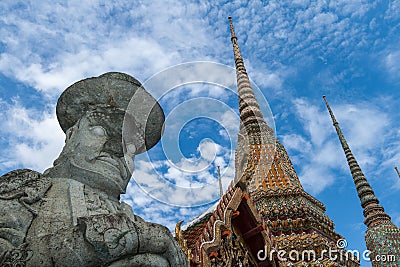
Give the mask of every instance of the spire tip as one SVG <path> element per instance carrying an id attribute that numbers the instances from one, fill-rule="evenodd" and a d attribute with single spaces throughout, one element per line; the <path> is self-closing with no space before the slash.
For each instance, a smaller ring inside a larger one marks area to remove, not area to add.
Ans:
<path id="1" fill-rule="evenodd" d="M 233 18 L 230 16 L 228 16 L 228 20 L 231 20 Z"/>

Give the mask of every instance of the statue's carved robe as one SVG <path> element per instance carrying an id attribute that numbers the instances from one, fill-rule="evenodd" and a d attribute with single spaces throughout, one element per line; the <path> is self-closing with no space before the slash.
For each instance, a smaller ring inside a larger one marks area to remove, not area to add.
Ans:
<path id="1" fill-rule="evenodd" d="M 126 203 L 119 203 L 116 199 L 112 199 L 104 192 L 90 188 L 82 183 L 71 179 L 53 178 L 47 178 L 39 173 L 29 170 L 17 170 L 0 177 L 0 216 L 0 266 L 12 266 L 18 265 L 38 266 L 141 266 L 143 261 L 149 260 L 149 266 L 167 266 L 175 264 L 165 259 L 174 258 L 173 254 L 179 255 L 179 250 L 166 228 L 159 225 L 146 222 L 134 215 L 131 208 Z M 186 262 L 178 257 L 177 261 Z"/>
<path id="2" fill-rule="evenodd" d="M 33 207 L 44 195 L 51 186 L 50 180 L 42 177 L 41 173 L 26 169 L 20 169 L 7 173 L 0 178 L 0 265 L 3 266 L 14 258 L 19 257 L 23 257 L 16 252 L 25 247 L 24 241 L 26 237 L 27 232 L 32 222 L 33 218 L 37 215 L 37 211 Z M 10 253 L 14 250 L 14 254 Z M 29 257 L 29 255 L 24 256 Z"/>

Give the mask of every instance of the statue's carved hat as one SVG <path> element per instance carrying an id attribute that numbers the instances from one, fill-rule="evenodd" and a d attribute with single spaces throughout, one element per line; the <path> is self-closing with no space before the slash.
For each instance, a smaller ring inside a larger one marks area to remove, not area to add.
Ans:
<path id="1" fill-rule="evenodd" d="M 67 88 L 62 94 L 58 100 L 56 110 L 58 121 L 64 133 L 89 111 L 98 108 L 109 108 L 118 110 L 120 114 L 125 114 L 125 116 L 117 116 L 117 121 L 112 122 L 115 127 L 121 127 L 121 131 L 124 136 L 127 135 L 128 139 L 133 137 L 129 136 L 131 127 L 139 128 L 142 137 L 146 144 L 135 153 L 141 153 L 153 147 L 160 139 L 163 131 L 164 119 L 164 114 L 159 104 L 143 87 L 140 82 L 128 74 L 116 72 L 109 72 L 96 77 L 88 78 L 77 82 Z M 115 120 L 115 115 L 112 119 Z"/>

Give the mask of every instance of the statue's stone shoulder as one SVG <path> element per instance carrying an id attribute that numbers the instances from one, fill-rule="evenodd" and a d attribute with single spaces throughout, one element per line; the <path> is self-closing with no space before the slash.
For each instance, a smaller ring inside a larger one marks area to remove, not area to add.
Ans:
<path id="1" fill-rule="evenodd" d="M 26 169 L 19 169 L 10 172 L 0 177 L 0 199 L 6 200 L 11 199 L 19 199 L 21 198 L 24 203 L 28 204 L 32 204 L 42 198 L 45 192 L 48 190 L 51 185 L 51 181 L 40 173 L 32 170 Z"/>

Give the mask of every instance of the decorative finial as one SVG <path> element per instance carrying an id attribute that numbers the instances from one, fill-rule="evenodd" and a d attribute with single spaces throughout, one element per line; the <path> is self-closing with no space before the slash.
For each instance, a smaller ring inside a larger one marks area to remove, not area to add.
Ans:
<path id="1" fill-rule="evenodd" d="M 391 220 L 390 216 L 386 214 L 383 208 L 380 204 L 373 190 L 368 182 L 356 160 L 347 143 L 336 119 L 331 109 L 325 96 L 323 96 L 326 106 L 330 114 L 332 121 L 337 133 L 346 157 L 360 200 L 362 208 L 364 209 L 364 215 L 365 219 L 364 223 L 369 227 L 371 227 L 385 223 L 390 223 L 391 225 Z"/>
<path id="2" fill-rule="evenodd" d="M 331 117 L 333 124 L 337 132 L 338 136 L 344 150 L 346 147 L 346 149 L 349 148 L 349 147 L 345 138 L 343 134 L 342 133 L 341 129 L 339 128 L 339 124 L 336 119 L 330 107 L 326 97 L 327 96 L 323 95 L 323 98 L 325 102 L 327 108 Z"/>
<path id="3" fill-rule="evenodd" d="M 220 167 L 218 164 L 217 168 L 218 174 L 219 187 L 220 191 L 220 198 L 222 198 L 223 194 L 222 182 L 221 179 L 220 171 Z"/>
<path id="4" fill-rule="evenodd" d="M 260 107 L 254 94 L 249 77 L 248 77 L 247 73 L 235 33 L 231 15 L 228 17 L 230 24 L 231 40 L 233 48 L 234 57 L 236 69 L 239 104 L 240 117 L 241 121 L 241 126 L 250 126 L 252 124 L 259 128 L 261 127 L 265 128 L 269 132 L 273 133 L 272 129 L 268 127 L 265 121 L 261 112 Z"/>
<path id="5" fill-rule="evenodd" d="M 236 37 L 233 25 L 232 18 L 233 17 L 229 16 L 228 17 L 230 24 L 231 40 L 234 38 L 237 39 L 237 37 Z"/>
<path id="6" fill-rule="evenodd" d="M 337 122 L 335 117 L 330 107 L 326 97 L 327 96 L 323 95 L 323 99 L 324 99 L 326 105 L 331 117 L 334 127 L 337 124 L 339 123 Z"/>

